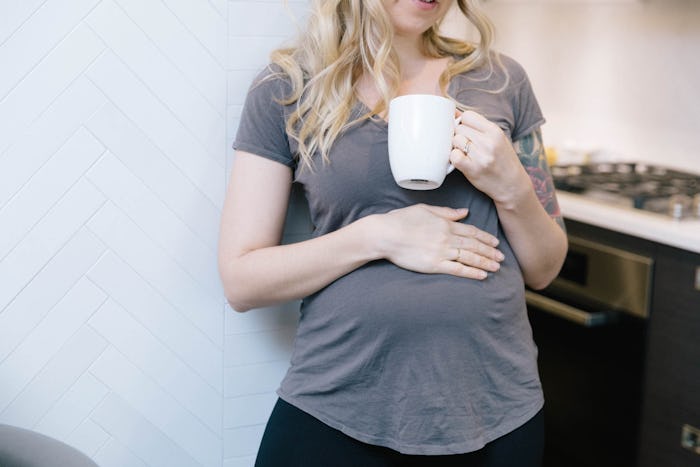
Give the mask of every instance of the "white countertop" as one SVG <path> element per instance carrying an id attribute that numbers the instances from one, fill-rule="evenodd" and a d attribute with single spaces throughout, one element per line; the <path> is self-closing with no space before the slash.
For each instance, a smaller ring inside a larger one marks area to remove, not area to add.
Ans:
<path id="1" fill-rule="evenodd" d="M 573 220 L 646 239 L 690 251 L 700 253 L 700 220 L 685 220 L 677 221 L 658 214 L 649 213 L 631 208 L 607 205 L 598 201 L 587 199 L 582 196 L 558 191 L 557 195 L 563 216 Z"/>

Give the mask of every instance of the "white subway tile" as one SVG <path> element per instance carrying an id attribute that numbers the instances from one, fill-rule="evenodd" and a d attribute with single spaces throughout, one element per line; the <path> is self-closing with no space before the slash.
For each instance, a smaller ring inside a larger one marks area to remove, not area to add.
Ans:
<path id="1" fill-rule="evenodd" d="M 232 153 L 232 143 L 235 138 L 237 133 L 241 115 L 243 107 L 244 106 L 235 104 L 228 107 L 229 114 L 227 120 L 228 123 L 227 128 L 227 134 L 231 142 L 227 146 L 229 153 Z"/>
<path id="2" fill-rule="evenodd" d="M 92 420 L 96 423 L 127 449 L 148 465 L 154 467 L 197 467 L 201 465 L 175 443 L 169 437 L 147 420 L 143 416 L 124 400 L 112 393 L 99 406 L 92 415 Z"/>
<path id="3" fill-rule="evenodd" d="M 178 18 L 161 2 L 144 2 L 140 0 L 117 0 L 131 18 L 147 33 L 149 37 L 156 45 L 183 74 L 215 105 L 220 105 L 225 96 L 225 84 L 224 63 L 220 63 Z M 210 33 L 216 34 L 224 31 L 219 22 L 219 26 L 210 26 Z M 205 4 L 204 0 L 194 3 Z M 220 44 L 223 37 L 217 38 Z"/>
<path id="4" fill-rule="evenodd" d="M 240 457 L 235 457 L 224 459 L 223 467 L 254 467 L 256 456 L 244 456 Z"/>
<path id="5" fill-rule="evenodd" d="M 90 115 L 94 113 L 105 101 L 104 97 L 89 80 L 81 76 L 64 91 L 46 110 L 19 138 L 4 154 L 0 154 L 0 206 L 4 205 L 33 175 L 54 153 L 60 149 Z"/>
<path id="6" fill-rule="evenodd" d="M 257 425 L 228 429 L 224 430 L 224 458 L 247 456 L 254 455 L 257 451 L 266 425 Z"/>
<path id="7" fill-rule="evenodd" d="M 133 453 L 112 437 L 95 455 L 95 460 L 100 467 L 150 467 L 144 461 L 140 459 Z"/>
<path id="8" fill-rule="evenodd" d="M 226 19 L 227 15 L 228 4 L 228 0 L 209 0 L 209 3 L 214 7 L 224 20 Z"/>
<path id="9" fill-rule="evenodd" d="M 224 399 L 224 411 L 223 424 L 224 428 L 234 428 L 240 426 L 258 425 L 266 423 L 269 416 L 278 397 L 274 392 L 267 393 L 228 398 Z"/>
<path id="10" fill-rule="evenodd" d="M 90 418 L 86 419 L 78 426 L 72 432 L 66 439 L 61 439 L 65 442 L 81 451 L 94 459 L 98 451 L 110 441 L 111 437 L 98 425 L 94 422 Z"/>
<path id="11" fill-rule="evenodd" d="M 197 280 L 197 283 L 218 296 L 223 296 L 218 273 L 216 253 L 191 231 L 189 227 L 132 172 L 112 154 L 108 152 L 87 172 L 87 178 L 100 188 L 103 193 L 135 222 L 147 235 L 161 246 L 172 259 Z"/>
<path id="12" fill-rule="evenodd" d="M 101 52 L 105 46 L 86 26 L 81 25 L 74 30 L 8 94 L 0 102 L 0 129 L 0 153 L 4 152 L 7 148 L 17 137 L 25 127 L 38 117 L 53 100 L 64 91 Z"/>
<path id="13" fill-rule="evenodd" d="M 56 204 L 7 256 L 0 263 L 0 283 L 4 285 L 0 290 L 0 310 L 5 307 L 67 242 L 99 207 L 103 202 L 103 197 L 87 182 L 81 180 L 67 193 Z"/>
<path id="14" fill-rule="evenodd" d="M 0 237 L 0 259 L 4 257 L 29 231 L 49 210 L 56 201 L 66 193 L 98 158 L 105 148 L 91 135 L 84 128 L 80 128 L 67 143 L 36 172 L 33 176 L 0 211 L 0 224 L 4 233 Z"/>
<path id="15" fill-rule="evenodd" d="M 296 333 L 296 326 L 289 326 L 280 328 L 276 330 L 244 334 L 237 334 L 227 335 L 225 339 L 225 344 L 224 363 L 226 367 L 261 363 L 271 361 L 288 360 L 291 354 L 293 344 Z"/>
<path id="16" fill-rule="evenodd" d="M 292 1 L 284 2 L 264 2 L 237 1 L 229 3 L 229 35 L 248 36 L 279 36 L 286 37 L 295 34 L 299 29 L 303 29 L 308 13 L 308 7 L 307 2 Z"/>
<path id="17" fill-rule="evenodd" d="M 221 432 L 221 393 L 217 391 L 185 363 L 170 349 L 156 339 L 153 333 L 134 319 L 122 308 L 110 300 L 103 304 L 91 318 L 89 324 L 104 337 L 142 371 L 150 376 L 157 384 L 215 432 Z"/>
<path id="18" fill-rule="evenodd" d="M 285 41 L 283 37 L 275 36 L 238 36 L 232 35 L 228 37 L 228 66 L 229 70 L 252 70 L 261 71 L 269 62 L 269 55 L 275 49 L 282 46 Z"/>
<path id="19" fill-rule="evenodd" d="M 111 298 L 124 308 L 143 325 L 218 391 L 222 393 L 222 351 L 201 331 L 196 328 L 159 294 L 139 277 L 136 272 L 113 253 L 108 251 L 88 273 L 88 277 L 101 287 Z"/>
<path id="20" fill-rule="evenodd" d="M 88 227 L 121 258 L 127 262 L 139 275 L 156 289 L 185 316 L 211 339 L 217 345 L 222 345 L 223 323 L 219 297 L 210 290 L 214 287 L 205 288 L 197 284 L 190 275 L 175 262 L 130 219 L 112 203 L 109 202 L 89 220 Z"/>
<path id="21" fill-rule="evenodd" d="M 46 0 L 5 0 L 4 6 L 8 6 L 0 17 L 0 43 L 2 43 L 22 25 Z"/>
<path id="22" fill-rule="evenodd" d="M 230 106 L 241 106 L 244 104 L 247 93 L 254 79 L 260 71 L 253 69 L 244 69 L 240 70 L 232 70 L 228 72 L 228 81 L 227 79 L 228 90 L 229 118 L 236 112 L 240 113 L 240 107 L 234 109 Z"/>
<path id="23" fill-rule="evenodd" d="M 171 396 L 160 388 L 146 375 L 113 348 L 108 348 L 91 369 L 92 374 L 112 390 L 116 394 L 184 450 L 199 463 L 206 467 L 218 467 L 221 463 L 221 440 L 218 433 L 213 432 L 182 406 Z"/>
<path id="24" fill-rule="evenodd" d="M 86 279 L 81 279 L 46 316 L 7 358 L 0 363 L 0 378 L 4 381 L 0 388 L 0 408 L 7 406 L 32 379 L 36 376 L 52 357 L 56 354 L 69 338 L 83 326 L 90 316 L 106 298 L 105 294 Z"/>
<path id="25" fill-rule="evenodd" d="M 258 364 L 224 368 L 224 379 L 225 397 L 233 397 L 263 393 L 275 392 L 278 387 L 289 366 L 288 361 L 277 361 Z"/>
<path id="26" fill-rule="evenodd" d="M 99 0 L 74 0 L 67 3 L 60 0 L 47 0 L 32 16 L 31 21 L 26 21 L 5 41 L 0 40 L 0 64 L 12 64 L 12 66 L 3 66 L 3 71 L 0 75 L 0 96 L 4 96 L 62 39 L 71 31 L 80 20 Z M 10 8 L 7 12 L 7 6 L 3 1 L 2 8 L 2 15 L 12 14 L 14 8 Z"/>
<path id="27" fill-rule="evenodd" d="M 98 59 L 88 71 L 88 75 L 93 81 L 128 118 L 156 144 L 162 153 L 166 157 L 216 206 L 220 209 L 223 199 L 223 190 L 220 183 L 214 183 L 221 178 L 220 152 L 222 148 L 218 144 L 225 135 L 225 120 L 220 116 L 206 113 L 189 102 L 183 102 L 176 111 L 178 115 L 173 115 L 171 108 L 187 96 L 187 92 L 174 91 L 172 97 L 166 97 L 171 109 L 165 105 L 128 70 L 114 54 L 106 53 Z M 176 79 L 163 76 L 157 83 L 174 83 Z M 201 131 L 194 135 L 191 130 L 199 127 L 201 122 Z M 167 85 L 159 84 L 161 90 L 166 89 Z M 149 157 L 163 157 L 158 154 L 154 154 Z"/>
<path id="28" fill-rule="evenodd" d="M 105 247 L 94 235 L 85 229 L 81 229 L 70 242 L 53 257 L 49 262 L 26 286 L 12 302 L 0 315 L 0 361 L 4 360 L 14 348 L 18 346 L 22 341 L 37 325 L 49 311 L 95 262 L 103 252 Z M 0 268 L 5 267 L 5 262 L 1 262 Z"/>
<path id="29" fill-rule="evenodd" d="M 221 15 L 226 13 L 226 6 L 225 1 L 218 5 L 202 1 L 193 2 L 189 0 L 164 0 L 166 5 L 201 43 L 223 68 L 225 64 L 226 58 L 226 47 L 227 23 L 225 16 Z"/>
<path id="30" fill-rule="evenodd" d="M 149 21 L 155 23 L 140 27 L 138 18 L 130 17 L 113 1 L 103 3 L 93 11 L 88 20 L 97 32 L 110 47 L 114 55 L 119 58 L 142 83 L 160 100 L 160 104 L 169 108 L 184 125 L 184 129 L 194 134 L 203 146 L 216 154 L 214 147 L 216 135 L 211 132 L 220 127 L 220 122 L 224 115 L 225 85 L 223 70 L 209 55 L 194 38 L 184 43 L 180 54 L 175 61 L 154 41 L 153 31 L 169 20 L 177 22 L 172 13 L 160 2 L 139 2 L 149 9 L 152 5 L 159 10 L 159 14 Z M 191 52 L 190 45 L 197 47 L 199 55 L 206 57 L 216 69 L 211 70 L 199 63 L 196 57 L 185 57 L 187 51 Z M 200 79 L 194 81 L 187 75 L 195 72 Z M 178 64 L 176 60 L 184 60 L 184 68 Z"/>
<path id="31" fill-rule="evenodd" d="M 88 328 L 83 327 L 57 352 L 49 362 L 14 400 L 0 414 L 0 420 L 4 423 L 22 426 L 34 426 L 41 418 L 46 411 L 50 409 L 66 390 L 74 384 L 106 347 L 106 341 Z"/>
<path id="32" fill-rule="evenodd" d="M 41 419 L 35 427 L 36 430 L 49 436 L 62 440 L 75 439 L 75 433 L 86 420 L 88 416 L 104 398 L 108 393 L 108 388 L 88 373 L 84 373 L 76 382 Z M 97 449 L 91 449 L 90 454 L 94 453 Z"/>
<path id="33" fill-rule="evenodd" d="M 202 193 L 148 138 L 145 134 L 112 105 L 105 105 L 85 124 L 107 148 L 139 178 L 214 251 L 217 247 L 220 212 L 214 202 Z M 215 184 L 216 180 L 209 181 Z"/>

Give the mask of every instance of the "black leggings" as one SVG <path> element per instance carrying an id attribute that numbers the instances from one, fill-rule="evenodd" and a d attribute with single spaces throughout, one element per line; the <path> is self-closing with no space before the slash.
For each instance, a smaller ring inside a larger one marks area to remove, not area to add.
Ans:
<path id="1" fill-rule="evenodd" d="M 403 454 L 388 448 L 362 443 L 328 426 L 315 418 L 280 399 L 275 406 L 266 427 L 254 467 L 540 467 L 544 440 L 544 428 L 542 411 L 521 427 L 510 433 L 493 441 L 478 451 L 463 454 L 436 456 L 411 455 Z"/>

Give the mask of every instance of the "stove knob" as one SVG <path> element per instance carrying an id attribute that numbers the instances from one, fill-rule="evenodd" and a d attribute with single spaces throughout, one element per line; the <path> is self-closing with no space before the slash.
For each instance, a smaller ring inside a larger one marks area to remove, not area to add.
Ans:
<path id="1" fill-rule="evenodd" d="M 692 215 L 695 217 L 700 219 L 700 192 L 693 197 L 692 211 Z"/>
<path id="2" fill-rule="evenodd" d="M 669 214 L 672 218 L 678 220 L 682 219 L 688 215 L 693 201 L 689 196 L 681 194 L 677 194 L 670 197 L 668 206 Z"/>

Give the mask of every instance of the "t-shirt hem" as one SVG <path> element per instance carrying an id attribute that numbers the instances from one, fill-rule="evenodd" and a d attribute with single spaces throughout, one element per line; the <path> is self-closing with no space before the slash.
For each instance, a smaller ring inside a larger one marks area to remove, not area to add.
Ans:
<path id="1" fill-rule="evenodd" d="M 254 145 L 240 142 L 233 143 L 233 149 L 248 152 L 280 163 L 288 167 L 294 168 L 295 164 L 295 161 L 276 153 Z"/>
<path id="2" fill-rule="evenodd" d="M 477 439 L 462 442 L 443 445 L 428 444 L 424 445 L 404 444 L 393 439 L 373 436 L 354 429 L 322 413 L 298 400 L 292 396 L 284 394 L 280 388 L 277 393 L 281 399 L 314 417 L 332 428 L 340 431 L 350 437 L 367 444 L 382 446 L 409 455 L 445 455 L 462 454 L 476 451 L 482 448 L 487 444 L 519 428 L 535 416 L 544 407 L 544 399 L 541 397 L 527 405 L 527 409 L 517 416 L 511 417 L 505 422 L 500 424 Z"/>

